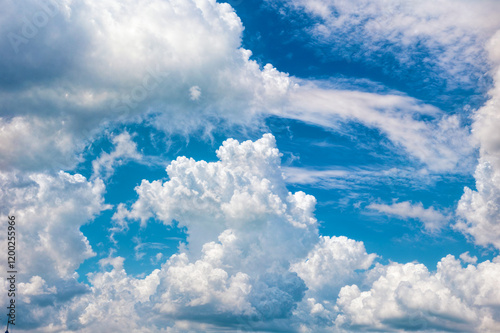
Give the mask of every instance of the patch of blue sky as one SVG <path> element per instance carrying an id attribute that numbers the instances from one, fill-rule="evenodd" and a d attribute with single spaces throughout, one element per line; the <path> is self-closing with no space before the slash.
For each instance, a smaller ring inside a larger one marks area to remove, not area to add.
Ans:
<path id="1" fill-rule="evenodd" d="M 418 176 L 414 163 L 403 154 L 398 154 L 384 136 L 374 130 L 359 125 L 347 126 L 351 130 L 345 135 L 295 121 L 273 118 L 268 126 L 277 137 L 278 146 L 284 155 L 284 164 L 301 168 L 304 172 L 309 169 L 322 170 L 336 169 L 343 172 L 328 181 L 302 184 L 289 184 L 289 190 L 294 191 L 300 190 L 315 196 L 317 200 L 316 216 L 321 223 L 321 234 L 326 235 L 344 235 L 351 238 L 364 241 L 368 251 L 379 254 L 385 261 L 410 262 L 416 260 L 432 268 L 444 256 L 451 253 L 457 256 L 467 251 L 485 260 L 493 257 L 497 251 L 483 249 L 473 245 L 460 233 L 452 229 L 451 225 L 455 222 L 452 215 L 465 185 L 474 188 L 474 180 L 472 175 L 451 175 L 443 174 Z M 446 215 L 451 214 L 450 219 L 438 233 L 430 233 L 426 231 L 422 222 L 414 218 L 407 219 L 384 215 L 366 208 L 372 202 L 390 203 L 409 201 L 416 204 L 421 202 L 425 208 L 432 207 Z M 393 168 L 408 169 L 403 178 L 398 174 L 380 174 Z"/>

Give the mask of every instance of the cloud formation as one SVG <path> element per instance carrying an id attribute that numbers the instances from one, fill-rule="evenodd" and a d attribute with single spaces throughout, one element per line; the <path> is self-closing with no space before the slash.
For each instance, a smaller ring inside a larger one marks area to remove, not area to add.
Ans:
<path id="1" fill-rule="evenodd" d="M 144 181 L 136 189 L 139 198 L 129 207 L 123 204 L 114 217 L 124 223 L 142 223 L 144 227 L 155 221 L 169 226 L 175 221 L 187 229 L 188 241 L 158 269 L 141 278 L 130 276 L 124 269 L 124 258 L 111 255 L 100 261 L 100 270 L 89 275 L 89 290 L 70 282 L 76 264 L 91 255 L 91 250 L 77 227 L 106 207 L 102 200 L 103 184 L 99 179 L 89 182 L 81 176 L 61 172 L 57 177 L 36 176 L 28 188 L 34 196 L 30 206 L 41 212 L 47 206 L 56 214 L 51 217 L 54 222 L 46 237 L 54 237 L 53 232 L 63 220 L 66 232 L 59 237 L 75 243 L 80 242 L 86 251 L 72 252 L 60 242 L 57 249 L 44 248 L 43 234 L 28 207 L 19 209 L 19 217 L 34 223 L 33 243 L 43 254 L 57 252 L 59 257 L 42 259 L 43 269 L 33 262 L 40 259 L 35 251 L 27 260 L 30 269 L 23 284 L 20 308 L 33 315 L 23 328 L 49 332 L 64 331 L 88 332 L 104 330 L 143 332 L 173 332 L 242 330 L 307 332 L 413 329 L 427 329 L 469 331 L 493 329 L 498 323 L 499 296 L 497 290 L 500 275 L 498 258 L 476 264 L 471 256 L 461 255 L 466 267 L 451 255 L 442 259 L 435 274 L 419 263 L 374 265 L 377 254 L 368 254 L 362 242 L 342 237 L 319 236 L 317 222 L 314 216 L 315 198 L 302 192 L 291 193 L 286 189 L 279 153 L 273 136 L 268 134 L 254 142 L 229 139 L 217 150 L 218 162 L 208 162 L 179 157 L 167 167 L 168 181 Z M 76 197 L 89 214 L 76 219 L 73 215 Z M 71 265 L 62 265 L 72 257 Z M 38 241 L 34 233 L 42 235 Z"/>
<path id="2" fill-rule="evenodd" d="M 443 228 L 449 219 L 449 217 L 434 208 L 435 207 L 424 208 L 423 204 L 420 202 L 414 204 L 408 201 L 396 202 L 390 205 L 374 203 L 369 204 L 366 208 L 377 211 L 381 213 L 404 219 L 410 218 L 419 220 L 423 223 L 425 230 L 432 233 L 438 231 Z"/>
<path id="3" fill-rule="evenodd" d="M 346 1 L 336 0 L 291 1 L 285 0 L 267 0 L 278 6 L 284 4 L 293 12 L 304 13 L 308 15 L 312 22 L 306 29 L 327 51 L 327 57 L 339 57 L 349 61 L 366 62 L 380 66 L 387 72 L 397 76 L 415 77 L 415 67 L 426 74 L 425 87 L 418 88 L 431 90 L 442 89 L 446 91 L 458 88 L 477 89 L 484 72 L 488 69 L 487 58 L 483 45 L 500 27 L 494 13 L 500 9 L 497 1 L 485 1 L 477 2 L 448 0 L 437 3 L 430 0 L 409 3 L 396 0 L 377 2 L 365 0 Z"/>
<path id="4" fill-rule="evenodd" d="M 356 285 L 346 286 L 341 290 L 337 302 L 340 312 L 335 321 L 337 327 L 362 331 L 375 329 L 379 330 L 428 331 L 432 330 L 465 332 L 486 331 L 494 331 L 498 324 L 498 305 L 500 299 L 495 285 L 500 281 L 498 276 L 500 265 L 497 258 L 493 262 L 487 261 L 477 265 L 468 265 L 465 269 L 455 257 L 449 255 L 438 262 L 436 273 L 431 273 L 424 265 L 412 263 L 404 264 L 393 263 L 383 267 L 379 265 L 371 274 L 375 274 L 375 279 L 369 290 L 363 291 Z"/>
<path id="5" fill-rule="evenodd" d="M 500 250 L 500 147 L 500 138 L 498 131 L 500 120 L 498 113 L 500 106 L 500 30 L 488 42 L 486 48 L 493 68 L 491 74 L 494 80 L 494 85 L 489 93 L 490 99 L 474 114 L 473 133 L 480 148 L 480 155 L 474 176 L 476 181 L 476 191 L 466 187 L 457 208 L 457 214 L 463 219 L 456 224 L 457 229 L 473 237 L 475 243 L 484 246 L 492 245 Z"/>
<path id="6" fill-rule="evenodd" d="M 133 331 L 138 332 L 197 332 L 239 330 L 304 332 L 392 330 L 491 331 L 500 325 L 499 258 L 481 262 L 467 253 L 442 258 L 435 271 L 419 263 L 390 263 L 383 266 L 362 242 L 342 236 L 320 236 L 314 212 L 317 199 L 301 191 L 290 193 L 283 172 L 288 172 L 290 182 L 305 184 L 345 177 L 373 177 L 374 172 L 335 170 L 322 171 L 282 168 L 275 138 L 268 133 L 256 142 L 227 139 L 219 149 L 215 163 L 180 156 L 167 166 L 167 180 L 141 181 L 135 202 L 119 204 L 112 219 L 111 233 L 124 232 L 132 222 L 146 228 L 152 223 L 186 228 L 188 238 L 170 258 L 155 257 L 163 266 L 139 277 L 128 274 L 123 267 L 126 259 L 112 254 L 100 261 L 99 270 L 88 275 L 89 285 L 77 282 L 76 268 L 96 253 L 80 228 L 111 207 L 104 202 L 105 181 L 120 162 L 144 159 L 127 131 L 112 138 L 114 149 L 92 161 L 93 176 L 89 179 L 71 171 L 83 159 L 81 151 L 106 130 L 122 124 L 141 124 L 172 133 L 209 127 L 211 118 L 249 127 L 268 116 L 290 118 L 332 130 L 350 121 L 378 131 L 391 140 L 394 150 L 408 155 L 414 168 L 431 173 L 468 172 L 473 154 L 469 130 L 456 116 L 405 94 L 392 91 L 372 92 L 330 87 L 328 83 L 292 77 L 268 64 L 261 67 L 241 45 L 243 25 L 231 6 L 211 0 L 99 1 L 28 0 L 22 3 L 6 1 L 0 15 L 0 54 L 4 60 L 0 65 L 0 216 L 15 215 L 22 230 L 18 249 L 20 254 L 19 309 L 24 318 L 19 328 L 26 331 L 57 332 Z M 296 7 L 322 19 L 311 31 L 322 42 L 335 43 L 349 35 L 354 46 L 374 55 L 383 47 L 404 66 L 421 65 L 444 77 L 451 86 L 467 87 L 487 65 L 485 58 L 489 55 L 494 82 L 489 101 L 474 114 L 473 138 L 481 149 L 475 189 L 466 188 L 456 211 L 461 218 L 455 226 L 479 245 L 500 247 L 500 147 L 498 106 L 500 53 L 496 2 L 472 3 L 446 1 L 405 4 L 391 0 L 385 6 L 367 1 L 295 1 Z M 449 218 L 437 209 L 406 201 L 390 205 L 370 204 L 368 208 L 399 217 L 420 219 L 429 232 L 437 231 Z M 412 172 L 412 168 L 377 173 L 398 175 Z M 422 48 L 431 56 L 427 59 L 417 59 Z M 7 282 L 2 278 L 0 292 L 6 294 Z M 137 238 L 136 254 L 140 259 L 141 240 Z M 0 235 L 0 245 L 6 248 L 5 235 Z M 485 50 L 477 46 L 488 41 Z"/>
<path id="7" fill-rule="evenodd" d="M 69 169 L 81 160 L 81 151 L 105 128 L 126 122 L 145 123 L 164 131 L 189 133 L 198 128 L 210 127 L 210 119 L 217 118 L 232 124 L 254 125 L 263 117 L 274 115 L 299 120 L 334 129 L 342 122 L 356 122 L 379 130 L 395 143 L 395 148 L 432 170 L 440 172 L 469 167 L 463 162 L 472 150 L 466 139 L 468 135 L 457 117 L 445 115 L 436 108 L 399 93 L 378 94 L 324 87 L 318 82 L 297 79 L 279 71 L 270 64 L 261 66 L 251 59 L 251 51 L 241 48 L 243 24 L 229 4 L 206 0 L 141 2 L 108 0 L 95 3 L 88 1 L 75 2 L 31 0 L 25 6 L 11 1 L 2 13 L 5 18 L 0 32 L 21 35 L 43 12 L 48 20 L 28 42 L 14 47 L 8 39 L 2 40 L 1 53 L 5 61 L 0 67 L 0 73 L 9 74 L 15 73 L 16 83 L 0 82 L 0 123 L 4 130 L 0 134 L 0 155 L 3 169 L 44 170 L 52 168 Z M 26 12 L 26 21 L 8 13 Z M 432 121 L 423 121 L 422 116 L 433 117 Z M 58 59 L 61 66 L 51 66 Z M 47 14 L 46 6 L 54 16 Z"/>

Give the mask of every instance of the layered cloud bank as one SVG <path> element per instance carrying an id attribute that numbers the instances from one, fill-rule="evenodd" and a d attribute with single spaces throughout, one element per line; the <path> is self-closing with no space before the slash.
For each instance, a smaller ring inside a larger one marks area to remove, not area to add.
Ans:
<path id="1" fill-rule="evenodd" d="M 78 225 L 106 207 L 102 202 L 102 182 L 90 183 L 81 176 L 62 173 L 47 186 L 45 178 L 33 178 L 33 201 L 25 203 L 26 213 L 20 210 L 19 217 L 33 224 L 35 252 L 25 250 L 26 276 L 32 276 L 22 287 L 20 308 L 32 317 L 31 321 L 22 323 L 19 328 L 50 332 L 67 331 L 89 332 L 103 330 L 145 332 L 236 331 L 268 331 L 281 330 L 302 332 L 384 330 L 414 330 L 491 331 L 498 325 L 500 298 L 497 287 L 500 282 L 500 264 L 498 260 L 466 265 L 451 255 L 441 260 L 435 273 L 418 263 L 380 265 L 375 263 L 376 255 L 367 253 L 363 243 L 344 237 L 319 236 L 317 222 L 314 216 L 315 198 L 302 192 L 291 193 L 286 189 L 278 152 L 273 135 L 267 134 L 255 142 L 228 140 L 217 151 L 218 161 L 209 163 L 181 157 L 168 165 L 168 181 L 144 181 L 136 189 L 139 199 L 128 207 L 122 204 L 113 218 L 118 223 L 162 223 L 169 225 L 176 221 L 188 230 L 187 244 L 143 279 L 129 276 L 123 267 L 124 258 L 111 256 L 100 261 L 101 271 L 89 275 L 90 289 L 78 284 L 70 275 L 75 266 L 93 253 L 83 235 L 77 233 Z M 89 215 L 74 220 L 74 224 L 58 227 L 60 218 L 75 213 L 74 195 L 78 197 Z M 53 224 L 36 233 L 39 219 L 50 219 L 42 214 L 30 215 L 29 211 L 43 212 L 51 209 Z M 80 243 L 84 251 L 76 251 L 77 247 L 65 242 Z M 58 253 L 60 257 L 51 259 L 50 253 Z M 57 250 L 47 246 L 57 244 Z M 43 252 L 47 259 L 38 258 Z M 52 239 L 57 233 L 59 242 Z M 56 202 L 59 208 L 49 206 Z"/>

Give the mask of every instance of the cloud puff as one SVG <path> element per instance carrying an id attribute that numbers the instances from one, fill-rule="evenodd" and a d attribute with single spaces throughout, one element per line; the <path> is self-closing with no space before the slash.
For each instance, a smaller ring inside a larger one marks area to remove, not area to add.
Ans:
<path id="1" fill-rule="evenodd" d="M 205 243 L 215 240 L 225 230 L 230 229 L 242 231 L 249 231 L 255 228 L 266 229 L 276 236 L 295 235 L 303 242 L 309 243 L 316 231 L 316 221 L 312 214 L 315 203 L 315 198 L 300 192 L 291 195 L 286 188 L 280 168 L 280 154 L 275 145 L 275 138 L 269 134 L 255 142 L 247 141 L 240 144 L 236 140 L 230 139 L 224 142 L 217 152 L 220 161 L 210 163 L 179 157 L 166 168 L 170 180 L 163 183 L 159 181 L 150 182 L 145 180 L 136 188 L 139 198 L 132 206 L 130 211 L 121 205 L 114 217 L 117 222 L 126 218 L 140 220 L 143 225 L 152 217 L 171 225 L 173 219 L 178 221 L 180 227 L 187 227 L 189 246 L 195 253 L 199 253 Z M 276 223 L 284 221 L 279 227 L 272 222 Z"/>
<path id="2" fill-rule="evenodd" d="M 186 227 L 188 236 L 187 252 L 171 257 L 161 273 L 160 296 L 157 307 L 163 313 L 188 315 L 195 307 L 215 318 L 223 314 L 240 315 L 250 320 L 279 318 L 289 316 L 296 303 L 300 301 L 306 288 L 304 282 L 293 272 L 289 272 L 290 260 L 305 256 L 318 240 L 316 220 L 313 215 L 315 198 L 302 192 L 288 193 L 280 167 L 280 154 L 275 145 L 275 138 L 269 133 L 259 140 L 240 143 L 232 139 L 225 141 L 216 153 L 220 161 L 210 163 L 179 157 L 167 167 L 168 181 L 143 182 L 136 190 L 140 196 L 129 211 L 121 205 L 114 219 L 139 219 L 144 225 L 152 217 L 168 225 L 175 219 L 181 227 Z"/>
<path id="3" fill-rule="evenodd" d="M 498 307 L 500 300 L 496 286 L 500 282 L 498 273 L 500 268 L 497 258 L 494 262 L 486 261 L 476 266 L 468 265 L 465 269 L 455 257 L 449 255 L 438 262 L 437 273 L 431 273 L 423 264 L 392 264 L 374 269 L 379 277 L 374 281 L 369 290 L 363 292 L 357 285 L 345 286 L 340 292 L 337 303 L 340 312 L 335 321 L 336 327 L 359 331 L 372 330 L 433 330 L 470 332 L 475 331 L 491 331 L 498 326 Z"/>
<path id="4" fill-rule="evenodd" d="M 396 202 L 390 205 L 373 203 L 369 204 L 366 208 L 374 210 L 384 214 L 395 216 L 399 218 L 406 219 L 411 218 L 420 220 L 424 225 L 425 230 L 429 232 L 436 232 L 443 228 L 449 219 L 449 217 L 434 208 L 435 207 L 424 208 L 422 203 L 420 202 L 414 204 L 408 201 Z"/>
<path id="5" fill-rule="evenodd" d="M 1 193 L 2 203 L 1 208 L 3 217 L 8 214 L 15 216 L 21 231 L 21 241 L 17 250 L 30 255 L 23 255 L 19 270 L 28 276 L 39 275 L 45 279 L 49 276 L 63 278 L 71 277 L 80 263 L 94 255 L 87 239 L 78 228 L 87 223 L 104 210 L 110 207 L 104 203 L 103 195 L 105 188 L 100 178 L 90 182 L 80 174 L 71 175 L 62 171 L 55 175 L 41 174 L 22 175 L 10 173 L 1 175 L 2 189 Z"/>
<path id="6" fill-rule="evenodd" d="M 125 132 L 113 137 L 111 141 L 115 145 L 114 150 L 110 153 L 104 153 L 96 160 L 92 161 L 93 177 L 103 178 L 106 179 L 110 177 L 114 171 L 114 168 L 118 165 L 122 164 L 124 160 L 136 160 L 140 161 L 142 159 L 142 155 L 137 150 L 137 145 L 132 139 L 128 132 Z"/>
<path id="7" fill-rule="evenodd" d="M 321 236 L 319 241 L 307 256 L 306 260 L 294 263 L 291 267 L 306 283 L 309 290 L 308 294 L 314 291 L 314 297 L 319 298 L 334 299 L 337 295 L 338 291 L 346 284 L 355 282 L 358 278 L 355 270 L 367 270 L 372 264 L 377 254 L 367 254 L 362 242 L 355 241 L 344 236 L 336 237 Z"/>

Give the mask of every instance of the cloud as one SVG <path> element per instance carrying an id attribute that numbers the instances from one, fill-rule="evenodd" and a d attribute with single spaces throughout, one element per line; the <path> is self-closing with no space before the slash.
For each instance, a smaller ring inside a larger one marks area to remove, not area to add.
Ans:
<path id="1" fill-rule="evenodd" d="M 420 202 L 414 204 L 408 201 L 396 202 L 391 205 L 371 203 L 366 208 L 374 210 L 384 214 L 395 216 L 399 218 L 406 219 L 411 218 L 420 220 L 424 225 L 425 230 L 429 232 L 436 232 L 443 228 L 449 219 L 449 217 L 436 209 L 434 207 L 424 208 L 422 203 Z"/>
<path id="2" fill-rule="evenodd" d="M 194 86 L 189 89 L 190 95 L 191 100 L 198 100 L 200 98 L 201 94 L 201 90 L 198 86 Z"/>
<path id="3" fill-rule="evenodd" d="M 114 218 L 126 223 L 140 222 L 145 227 L 154 220 L 170 225 L 173 220 L 187 229 L 188 242 L 158 268 L 143 278 L 133 278 L 124 269 L 124 258 L 111 256 L 100 260 L 100 270 L 88 275 L 90 289 L 78 289 L 68 276 L 75 267 L 53 269 L 66 277 L 61 282 L 47 268 L 56 264 L 45 259 L 42 269 L 30 262 L 29 281 L 23 282 L 24 293 L 20 308 L 32 317 L 23 327 L 27 330 L 92 332 L 97 330 L 147 332 L 171 332 L 245 330 L 270 331 L 281 330 L 315 332 L 342 330 L 353 331 L 371 330 L 425 329 L 471 331 L 492 329 L 497 323 L 500 296 L 497 289 L 500 265 L 497 259 L 463 267 L 460 261 L 450 255 L 441 260 L 435 273 L 418 263 L 373 265 L 376 255 L 367 253 L 363 243 L 343 236 L 335 237 L 319 236 L 317 222 L 314 216 L 315 198 L 302 192 L 290 193 L 286 188 L 274 137 L 268 133 L 255 142 L 229 139 L 217 150 L 218 161 L 208 162 L 179 157 L 167 167 L 168 181 L 144 181 L 136 189 L 139 198 L 129 206 L 122 205 L 120 213 Z M 40 189 L 31 183 L 27 184 L 34 198 L 44 198 L 46 203 L 54 202 L 52 221 L 57 224 L 61 217 L 60 210 L 78 198 L 79 207 L 86 207 L 87 215 L 76 218 L 70 214 L 64 215 L 69 229 L 92 218 L 96 212 L 106 208 L 102 201 L 103 184 L 100 180 L 88 181 L 81 176 L 62 172 L 45 186 L 43 180 L 49 176 L 33 177 Z M 62 251 L 59 243 L 57 263 L 61 263 L 73 256 L 72 263 L 76 264 L 89 255 Z M 76 244 L 85 240 L 61 235 Z M 30 220 L 28 213 L 18 214 L 19 219 Z M 462 254 L 462 261 L 474 261 Z M 44 235 L 34 224 L 34 232 Z M 43 253 L 53 253 L 51 249 L 43 248 Z M 0 285 L 5 291 L 6 281 Z M 37 239 L 32 241 L 37 249 Z"/>
<path id="4" fill-rule="evenodd" d="M 152 332 L 229 327 L 258 326 L 272 327 L 275 320 L 287 320 L 304 296 L 306 285 L 297 273 L 290 271 L 290 262 L 306 255 L 318 241 L 317 224 L 313 214 L 315 199 L 301 192 L 293 194 L 287 191 L 280 168 L 280 155 L 273 136 L 265 135 L 261 140 L 240 143 L 232 139 L 226 141 L 218 150 L 219 161 L 209 163 L 180 157 L 167 168 L 169 179 L 162 184 L 159 180 L 151 183 L 144 181 L 136 189 L 140 196 L 128 212 L 122 205 L 122 217 L 146 221 L 152 216 L 166 224 L 170 224 L 173 218 L 188 229 L 188 242 L 178 253 L 170 257 L 161 267 L 142 279 L 133 278 L 126 273 L 123 267 L 124 258 L 111 256 L 100 261 L 101 271 L 88 275 L 91 290 L 61 307 L 49 307 L 54 311 L 61 311 L 58 316 L 51 314 L 52 324 L 44 328 L 86 332 L 98 329 L 148 331 Z M 40 279 L 36 278 L 30 282 L 35 294 L 43 290 L 45 273 L 40 273 Z M 40 329 L 48 323 L 37 317 L 32 324 Z M 65 179 L 76 180 L 65 174 L 60 175 Z M 74 176 L 82 182 L 86 180 Z"/>
<path id="5" fill-rule="evenodd" d="M 477 263 L 477 257 L 475 256 L 471 257 L 469 254 L 469 251 L 468 251 L 464 253 L 463 253 L 459 256 L 460 258 L 464 263 L 475 264 Z"/>
<path id="6" fill-rule="evenodd" d="M 75 271 L 84 260 L 96 256 L 87 238 L 80 230 L 81 226 L 92 221 L 101 212 L 109 208 L 104 202 L 104 183 L 99 179 L 89 181 L 80 174 L 70 174 L 62 171 L 57 174 L 0 172 L 0 214 L 4 220 L 8 216 L 15 216 L 16 228 L 17 277 L 19 297 L 16 301 L 17 311 L 27 316 L 15 326 L 27 330 L 50 324 L 72 299 L 89 291 L 87 286 L 78 282 Z M 6 232 L 0 236 L 0 245 L 7 247 Z M 4 281 L 7 274 L 4 270 L 1 276 Z M 7 253 L 1 255 L 5 262 Z M 8 299 L 3 299 L 3 307 Z M 1 290 L 6 293 L 6 289 Z"/>
<path id="7" fill-rule="evenodd" d="M 92 161 L 93 177 L 97 177 L 107 179 L 112 175 L 116 166 L 121 164 L 125 161 L 130 160 L 142 160 L 142 155 L 137 150 L 137 144 L 131 140 L 131 136 L 127 131 L 112 138 L 112 142 L 115 146 L 113 151 L 110 153 L 104 153 L 96 160 Z"/>
<path id="8" fill-rule="evenodd" d="M 469 332 L 478 331 L 492 331 L 498 324 L 498 314 L 499 297 L 496 285 L 500 282 L 498 276 L 500 265 L 497 258 L 492 262 L 486 261 L 476 266 L 472 265 L 463 268 L 455 257 L 449 255 L 438 262 L 437 273 L 431 273 L 424 265 L 412 263 L 404 264 L 393 263 L 387 266 L 379 266 L 373 270 L 378 276 L 368 290 L 362 291 L 357 285 L 345 286 L 341 291 L 337 302 L 340 312 L 335 321 L 336 327 L 358 331 L 367 331 L 375 329 L 384 331 L 397 330 L 417 330 L 428 331 L 432 330 Z"/>
<path id="9" fill-rule="evenodd" d="M 144 332 L 161 332 L 147 323 L 150 317 L 145 309 L 141 308 L 141 304 L 147 303 L 151 295 L 155 292 L 159 282 L 159 270 L 155 270 L 144 279 L 135 279 L 128 276 L 123 268 L 124 257 L 109 257 L 100 261 L 100 265 L 104 269 L 111 266 L 111 271 L 90 274 L 89 279 L 92 285 L 92 292 L 76 299 L 63 314 L 61 326 L 67 330 L 81 332 L 93 332 L 101 330 Z"/>
<path id="10" fill-rule="evenodd" d="M 18 55 L 6 38 L 0 48 L 5 62 L 0 67 L 0 72 L 15 78 L 14 82 L 0 82 L 0 97 L 3 107 L 0 111 L 0 124 L 4 129 L 0 134 L 0 166 L 4 169 L 40 170 L 73 168 L 81 159 L 80 155 L 86 145 L 105 128 L 128 122 L 148 124 L 163 131 L 189 133 L 198 128 L 211 128 L 209 119 L 218 118 L 233 124 L 255 125 L 265 116 L 274 115 L 296 119 L 334 129 L 342 122 L 356 122 L 381 131 L 402 151 L 433 170 L 446 171 L 468 167 L 465 161 L 471 150 L 467 142 L 468 131 L 462 128 L 457 117 L 445 115 L 437 109 L 412 98 L 395 94 L 368 93 L 344 89 L 322 88 L 320 83 L 297 79 L 279 71 L 270 64 L 261 67 L 250 58 L 251 52 L 241 47 L 243 24 L 229 4 L 207 1 L 188 1 L 118 2 L 111 0 L 95 3 L 90 1 L 66 2 L 55 0 L 49 4 L 56 13 L 28 43 L 19 45 Z M 10 2 L 2 12 L 4 33 L 21 33 L 27 23 L 18 16 L 7 13 L 26 12 L 28 19 L 44 11 L 44 1 L 33 0 L 19 8 L 19 3 Z M 50 66 L 57 58 L 61 66 Z M 423 121 L 424 116 L 431 116 L 433 121 Z"/>
<path id="11" fill-rule="evenodd" d="M 305 167 L 283 167 L 286 181 L 290 184 L 298 184 L 329 189 L 350 190 L 385 184 L 389 179 L 393 184 L 398 183 L 415 187 L 422 187 L 431 184 L 444 176 L 438 173 L 429 173 L 427 169 L 400 168 L 393 167 L 384 169 L 378 168 L 344 167 L 332 166 L 321 169 L 317 169 Z"/>
<path id="12" fill-rule="evenodd" d="M 412 157 L 432 172 L 441 172 L 468 171 L 473 167 L 470 158 L 473 148 L 469 139 L 469 130 L 462 125 L 458 117 L 454 115 L 449 116 L 437 108 L 407 96 L 387 93 L 383 94 L 349 90 L 324 89 L 313 82 L 304 82 L 300 89 L 296 89 L 291 92 L 286 108 L 277 111 L 277 116 L 296 119 L 322 127 L 336 129 L 341 124 L 347 122 L 353 122 L 362 124 L 367 127 L 377 129 L 391 140 L 398 149 Z"/>
<path id="13" fill-rule="evenodd" d="M 306 259 L 295 263 L 291 266 L 291 270 L 296 272 L 305 282 L 308 288 L 308 295 L 312 295 L 318 299 L 335 299 L 341 287 L 346 284 L 355 282 L 359 278 L 356 273 L 356 270 L 368 270 L 377 256 L 374 254 L 367 254 L 362 242 L 355 241 L 344 236 L 336 237 L 320 236 L 320 240 L 306 257 Z"/>
<path id="14" fill-rule="evenodd" d="M 480 155 L 474 176 L 476 181 L 476 191 L 466 187 L 457 208 L 457 213 L 462 219 L 456 223 L 456 228 L 466 234 L 471 236 L 476 244 L 483 246 L 492 245 L 500 250 L 500 148 L 500 138 L 498 131 L 500 120 L 498 113 L 500 102 L 500 32 L 497 32 L 489 41 L 486 48 L 493 66 L 492 74 L 494 81 L 494 86 L 489 93 L 491 98 L 474 114 L 473 135 L 480 147 Z"/>
<path id="15" fill-rule="evenodd" d="M 104 128 L 127 122 L 141 122 L 146 120 L 162 130 L 187 133 L 206 124 L 206 119 L 214 115 L 232 122 L 245 123 L 263 109 L 262 104 L 284 92 L 289 81 L 287 75 L 274 70 L 270 64 L 261 70 L 256 62 L 249 60 L 251 52 L 240 47 L 243 27 L 239 18 L 228 4 L 209 1 L 155 1 L 147 3 L 107 1 L 96 3 L 90 1 L 70 2 L 53 0 L 49 5 L 56 13 L 28 42 L 13 48 L 8 39 L 2 39 L 0 47 L 3 61 L 0 67 L 1 75 L 12 79 L 0 81 L 0 125 L 4 129 L 0 134 L 0 155 L 3 169 L 43 170 L 54 168 L 72 168 L 79 160 L 79 152 Z M 23 34 L 23 29 L 32 23 L 9 13 L 25 13 L 28 21 L 44 11 L 45 1 L 33 0 L 21 5 L 9 1 L 2 12 L 2 36 L 10 33 Z M 11 147 L 16 136 L 16 149 Z"/>
<path id="16" fill-rule="evenodd" d="M 55 175 L 41 174 L 22 175 L 1 173 L 2 190 L 0 195 L 2 199 L 1 211 L 3 216 L 14 215 L 22 231 L 22 241 L 17 249 L 25 254 L 20 264 L 19 270 L 28 276 L 39 275 L 45 279 L 49 276 L 53 278 L 70 278 L 81 262 L 95 255 L 87 239 L 82 233 L 79 228 L 93 219 L 102 211 L 110 207 L 104 203 L 103 195 L 105 188 L 102 181 L 98 179 L 90 182 L 80 174 L 70 174 L 61 171 Z M 2 242 L 7 242 L 3 236 Z"/>
<path id="17" fill-rule="evenodd" d="M 138 123 L 169 132 L 186 132 L 208 125 L 210 117 L 248 126 L 271 114 L 334 129 L 350 121 L 381 131 L 400 149 L 433 173 L 468 170 L 471 151 L 469 132 L 457 118 L 414 98 L 393 92 L 373 93 L 327 87 L 324 82 L 300 80 L 267 65 L 261 68 L 241 46 L 243 25 L 230 5 L 209 0 L 177 1 L 31 1 L 5 3 L 2 9 L 0 53 L 4 61 L 0 65 L 0 215 L 14 214 L 22 231 L 20 271 L 21 298 L 18 312 L 26 314 L 20 329 L 36 331 L 103 331 L 170 332 L 251 329 L 262 331 L 331 330 L 333 325 L 350 330 L 381 329 L 491 330 L 498 326 L 499 259 L 465 267 L 451 255 L 440 261 L 436 274 L 417 263 L 371 266 L 376 254 L 368 254 L 362 243 L 342 237 L 320 237 L 314 213 L 316 198 L 301 192 L 288 192 L 274 136 L 266 135 L 257 142 L 228 140 L 217 151 L 218 161 L 209 163 L 180 156 L 167 167 L 168 180 L 144 181 L 136 189 L 139 198 L 130 206 L 121 204 L 113 218 L 116 233 L 137 221 L 144 227 L 156 221 L 169 226 L 175 223 L 187 229 L 187 244 L 145 278 L 135 278 L 124 272 L 124 258 L 111 256 L 100 261 L 101 269 L 89 275 L 90 287 L 77 283 L 75 269 L 95 253 L 80 228 L 109 207 L 104 201 L 105 184 L 99 177 L 109 177 L 122 159 L 142 159 L 130 135 L 126 132 L 113 138 L 114 150 L 93 161 L 94 175 L 89 181 L 81 175 L 62 171 L 75 167 L 84 148 L 105 129 L 125 123 Z M 444 19 L 428 17 L 430 1 L 408 7 L 391 5 L 387 14 L 379 4 L 362 3 L 367 11 L 393 26 L 381 24 L 379 37 L 365 33 L 376 23 L 366 14 L 351 40 L 360 45 L 367 41 L 372 53 L 383 43 L 392 43 L 388 50 L 409 67 L 415 59 L 401 58 L 418 43 L 432 50 L 444 48 L 427 62 L 465 86 L 475 79 L 464 74 L 483 67 L 483 51 L 475 46 L 488 39 L 498 21 L 479 18 L 483 10 L 471 4 L 471 19 L 449 1 L 443 1 L 438 8 Z M 477 244 L 498 246 L 498 203 L 498 85 L 491 92 L 492 99 L 474 115 L 473 135 L 481 147 L 481 160 L 476 172 L 476 190 L 466 189 L 456 212 L 464 219 L 455 227 L 473 236 Z M 437 229 L 444 213 L 405 202 L 376 206 L 379 211 L 422 220 L 428 230 Z M 327 2 L 298 3 L 325 20 L 315 33 L 324 31 L 330 42 L 336 28 Z M 296 175 L 294 181 L 308 183 L 317 179 L 342 177 L 346 174 L 331 172 Z M 341 23 L 359 20 L 351 14 L 360 8 L 344 3 L 338 16 Z M 488 50 L 492 63 L 498 64 L 498 38 L 492 38 Z M 486 2 L 485 18 L 498 12 L 493 2 Z M 462 262 L 475 263 L 474 257 L 461 255 Z M 8 282 L 2 279 L 0 290 L 4 294 Z"/>
<path id="18" fill-rule="evenodd" d="M 220 161 L 211 163 L 179 157 L 166 168 L 170 180 L 165 182 L 159 181 L 150 182 L 145 180 L 136 188 L 139 198 L 128 211 L 123 205 L 118 210 L 113 219 L 118 223 L 126 219 L 139 219 L 144 226 L 150 218 L 156 218 L 169 226 L 173 220 L 179 221 L 179 227 L 187 227 L 189 247 L 199 253 L 205 243 L 216 239 L 226 229 L 246 230 L 255 227 L 264 227 L 270 215 L 277 219 L 286 221 L 279 233 L 301 234 L 304 242 L 313 235 L 316 227 L 316 221 L 312 215 L 315 203 L 315 198 L 300 192 L 291 195 L 286 188 L 280 168 L 280 155 L 272 135 L 268 134 L 254 143 L 249 140 L 240 144 L 235 140 L 230 139 L 224 142 L 216 153 Z"/>
<path id="19" fill-rule="evenodd" d="M 500 26 L 494 15 L 500 8 L 498 2 L 494 1 L 471 2 L 467 1 L 441 1 L 437 4 L 429 0 L 416 3 L 407 3 L 396 0 L 373 2 L 366 0 L 359 0 L 347 2 L 338 0 L 290 1 L 273 1 L 268 2 L 279 7 L 283 4 L 293 13 L 307 14 L 309 19 L 306 31 L 316 39 L 316 49 L 318 44 L 324 48 L 328 58 L 342 58 L 349 61 L 366 62 L 380 66 L 390 75 L 402 77 L 415 77 L 415 68 L 419 68 L 418 73 L 427 73 L 420 89 L 449 91 L 456 88 L 477 89 L 478 83 L 488 66 L 483 45 L 496 31 Z M 287 13 L 287 10 L 280 7 L 282 13 Z"/>

